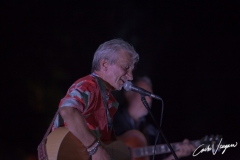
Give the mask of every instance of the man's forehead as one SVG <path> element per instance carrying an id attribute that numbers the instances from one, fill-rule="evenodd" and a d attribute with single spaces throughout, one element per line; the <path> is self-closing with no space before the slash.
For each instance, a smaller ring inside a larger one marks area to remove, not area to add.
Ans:
<path id="1" fill-rule="evenodd" d="M 133 70 L 135 66 L 134 65 L 133 61 L 131 60 L 129 61 L 123 61 L 123 64 L 127 66 Z"/>
<path id="2" fill-rule="evenodd" d="M 125 51 L 121 51 L 119 54 L 118 59 L 118 61 L 122 61 L 123 62 L 128 63 L 128 65 L 132 66 L 133 65 L 134 67 L 134 61 L 129 53 Z"/>

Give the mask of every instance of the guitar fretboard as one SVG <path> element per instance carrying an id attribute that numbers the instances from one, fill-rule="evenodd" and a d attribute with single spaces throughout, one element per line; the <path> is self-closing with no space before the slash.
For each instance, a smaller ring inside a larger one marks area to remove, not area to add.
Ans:
<path id="1" fill-rule="evenodd" d="M 154 146 L 150 146 L 146 147 L 136 148 L 132 149 L 133 155 L 133 156 L 137 158 L 138 157 L 149 156 L 154 154 Z M 168 153 L 171 152 L 171 151 L 168 146 L 167 144 L 161 144 L 163 145 L 158 145 L 156 146 L 155 155 L 160 154 Z M 200 140 L 196 140 L 194 141 L 190 141 L 191 145 L 192 144 L 196 147 L 200 145 Z M 180 143 L 171 143 L 171 145 L 174 151 L 178 151 L 177 144 L 182 144 Z"/>

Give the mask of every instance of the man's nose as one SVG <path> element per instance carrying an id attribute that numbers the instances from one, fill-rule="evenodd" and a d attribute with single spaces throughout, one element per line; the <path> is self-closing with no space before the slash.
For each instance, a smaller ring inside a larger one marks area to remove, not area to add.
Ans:
<path id="1" fill-rule="evenodd" d="M 128 71 L 126 75 L 127 76 L 127 80 L 132 81 L 133 80 L 133 76 L 132 71 Z"/>

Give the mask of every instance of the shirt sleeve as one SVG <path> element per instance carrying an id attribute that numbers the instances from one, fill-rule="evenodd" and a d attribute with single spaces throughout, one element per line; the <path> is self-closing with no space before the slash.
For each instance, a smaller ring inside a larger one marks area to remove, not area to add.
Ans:
<path id="1" fill-rule="evenodd" d="M 83 93 L 79 91 L 76 89 L 73 90 L 66 96 L 60 101 L 59 108 L 62 107 L 71 107 L 76 108 L 82 113 L 87 107 L 88 102 L 87 102 L 88 98 L 89 100 L 90 94 L 86 93 Z M 87 103 L 85 103 L 86 101 Z"/>
<path id="2" fill-rule="evenodd" d="M 86 112 L 90 110 L 92 106 L 92 102 L 95 98 L 96 100 L 96 95 L 94 87 L 96 87 L 94 83 L 88 82 L 80 82 L 76 84 L 75 84 L 69 89 L 67 94 L 66 95 L 60 102 L 59 107 L 71 107 L 76 108 L 82 113 Z"/>
<path id="3" fill-rule="evenodd" d="M 93 85 L 95 85 L 94 82 L 88 82 L 84 81 L 72 85 L 69 89 L 65 97 L 62 99 L 61 100 L 59 104 L 59 108 L 62 107 L 72 107 L 77 109 L 84 115 L 91 113 L 91 110 L 94 109 L 95 106 L 93 105 L 94 101 L 95 98 L 96 100 L 96 86 Z M 52 130 L 54 130 L 59 127 L 63 126 L 67 126 L 67 124 L 65 123 L 60 115 L 58 115 L 54 122 L 54 124 L 52 128 Z"/>

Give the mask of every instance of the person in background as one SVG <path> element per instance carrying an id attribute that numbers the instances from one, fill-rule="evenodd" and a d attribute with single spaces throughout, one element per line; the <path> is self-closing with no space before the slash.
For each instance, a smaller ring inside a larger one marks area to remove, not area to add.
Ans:
<path id="1" fill-rule="evenodd" d="M 141 96 L 138 92 L 129 91 L 124 93 L 125 100 L 127 105 L 121 106 L 117 112 L 114 116 L 113 127 L 114 125 L 114 131 L 119 140 L 121 140 L 125 142 L 127 146 L 131 148 L 135 148 L 147 146 L 155 144 L 155 140 L 159 131 L 151 123 L 146 120 L 146 116 L 148 115 L 148 111 L 143 104 L 141 100 Z M 178 158 L 189 156 L 195 149 L 193 145 L 189 144 L 189 140 L 185 139 L 181 145 L 178 145 L 178 150 L 175 152 Z M 144 89 L 152 93 L 152 84 L 150 78 L 146 76 L 140 77 L 135 79 L 134 84 L 135 85 Z M 168 156 L 164 155 L 165 156 L 159 155 L 155 156 L 156 159 L 171 160 L 175 158 L 172 154 Z M 145 97 L 145 98 L 151 108 L 152 102 L 152 97 Z M 146 155 L 145 159 L 149 159 L 150 157 Z M 158 144 L 161 143 L 159 139 Z"/>
<path id="2" fill-rule="evenodd" d="M 139 55 L 130 44 L 120 39 L 114 39 L 104 43 L 99 46 L 94 55 L 92 65 L 92 73 L 79 79 L 71 85 L 63 99 L 61 99 L 59 106 L 59 114 L 57 117 L 52 128 L 53 132 L 57 128 L 63 126 L 67 127 L 72 134 L 79 139 L 86 148 L 93 160 L 109 160 L 110 156 L 99 141 L 107 141 L 114 140 L 114 135 L 112 131 L 112 124 L 113 116 L 117 110 L 118 106 L 118 103 L 111 93 L 114 90 L 121 90 L 125 82 L 133 80 L 132 72 L 134 65 L 139 59 Z"/>

